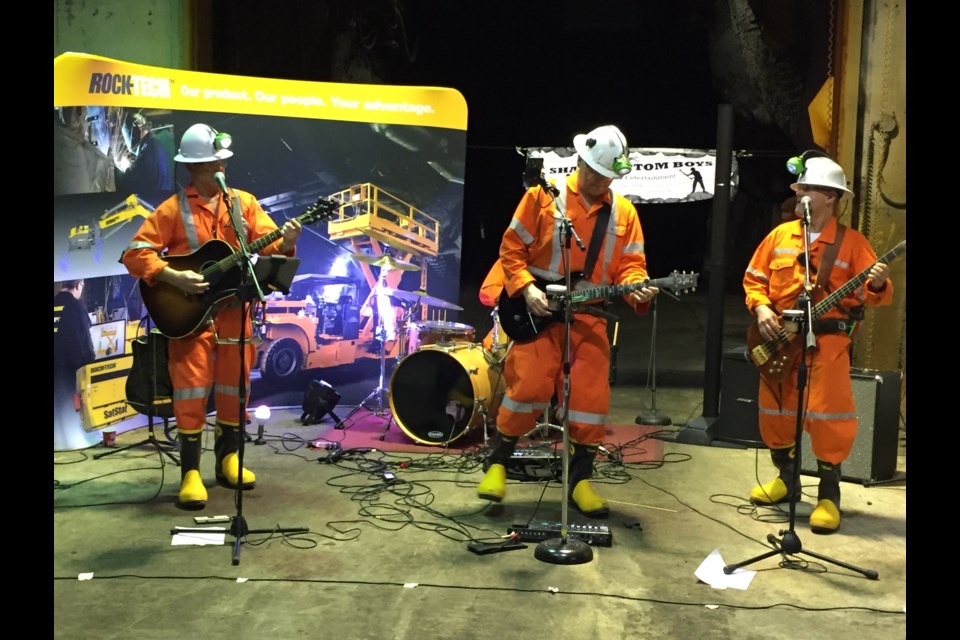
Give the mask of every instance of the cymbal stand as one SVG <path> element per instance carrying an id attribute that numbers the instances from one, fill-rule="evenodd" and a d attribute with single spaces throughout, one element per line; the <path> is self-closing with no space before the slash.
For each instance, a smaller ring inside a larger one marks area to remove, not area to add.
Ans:
<path id="1" fill-rule="evenodd" d="M 387 417 L 379 439 L 383 441 L 393 419 L 392 415 L 385 416 L 384 401 L 384 394 L 389 392 L 384 386 L 386 354 L 385 331 L 382 315 L 379 316 L 375 337 L 379 344 L 379 375 L 377 387 L 372 391 L 340 421 L 336 428 L 345 429 L 345 423 L 361 409 L 366 409 L 378 417 Z M 370 409 L 366 404 L 376 397 L 376 404 L 374 409 Z"/>

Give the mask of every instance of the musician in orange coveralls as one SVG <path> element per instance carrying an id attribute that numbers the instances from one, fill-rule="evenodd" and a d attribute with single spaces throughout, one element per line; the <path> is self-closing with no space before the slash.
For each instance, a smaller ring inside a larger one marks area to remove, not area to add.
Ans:
<path id="1" fill-rule="evenodd" d="M 609 189 L 613 179 L 630 173 L 629 149 L 621 131 L 608 124 L 573 138 L 578 157 L 577 170 L 560 181 L 556 198 L 540 184 L 527 189 L 501 242 L 499 261 L 503 271 L 505 292 L 512 297 L 521 297 L 530 313 L 541 317 L 552 316 L 542 282 L 563 283 L 568 268 L 572 273 L 584 270 L 587 254 L 572 243 L 568 265 L 563 263 L 562 238 L 558 209 L 564 210 L 585 246 L 589 245 L 601 208 L 610 211 L 595 265 L 586 277 L 593 287 L 644 282 L 647 278 L 643 236 L 636 209 L 628 200 Z M 571 327 L 569 437 L 572 448 L 568 472 L 569 498 L 582 513 L 591 517 L 607 517 L 609 505 L 590 485 L 595 455 L 604 436 L 610 395 L 608 374 L 610 349 L 604 317 L 578 312 Z M 505 495 L 506 466 L 515 448 L 518 438 L 534 429 L 537 417 L 545 411 L 555 391 L 562 397 L 556 383 L 562 379 L 564 322 L 555 322 L 544 327 L 532 339 L 515 342 L 507 354 L 504 369 L 506 392 L 497 415 L 497 440 L 487 460 L 489 467 L 478 488 L 478 497 L 499 503 Z M 639 314 L 644 314 L 659 289 L 646 286 L 623 297 Z"/>
<path id="2" fill-rule="evenodd" d="M 242 322 L 246 323 L 244 334 L 248 340 L 253 337 L 249 316 L 242 320 L 239 300 L 235 299 L 219 310 L 212 322 L 191 335 L 169 341 L 168 367 L 174 391 L 173 396 L 181 458 L 181 485 L 178 498 L 179 507 L 189 509 L 204 509 L 208 496 L 199 469 L 201 454 L 201 434 L 205 423 L 207 398 L 214 383 L 217 414 L 215 436 L 215 477 L 218 482 L 233 488 L 240 482 L 245 490 L 253 487 L 257 479 L 253 472 L 244 468 L 241 477 L 238 455 L 246 415 L 240 415 L 239 402 L 240 356 L 238 341 Z M 204 124 L 195 124 L 184 132 L 175 161 L 183 164 L 192 179 L 185 189 L 164 201 L 145 221 L 120 259 L 133 277 L 143 279 L 149 286 L 161 281 L 193 295 L 209 290 L 210 284 L 197 271 L 173 269 L 160 253 L 165 251 L 172 256 L 191 254 L 212 238 L 223 240 L 236 250 L 240 246 L 223 193 L 214 174 L 225 171 L 227 158 L 231 157 L 230 137 Z M 252 194 L 231 188 L 237 200 L 246 229 L 246 242 L 250 243 L 276 230 L 277 226 L 263 210 Z M 283 224 L 280 238 L 260 251 L 261 255 L 282 254 L 292 257 L 302 227 L 296 219 Z M 252 342 L 246 342 L 244 356 L 244 384 L 249 388 L 250 369 L 255 359 L 255 346 Z"/>
<path id="3" fill-rule="evenodd" d="M 803 226 L 804 200 L 809 208 L 810 283 L 816 285 L 812 302 L 823 298 L 816 290 L 835 291 L 866 271 L 866 280 L 813 322 L 817 348 L 805 356 L 808 363 L 807 384 L 804 395 L 804 429 L 809 433 L 812 450 L 816 458 L 819 478 L 818 502 L 809 519 L 813 533 L 833 533 L 840 527 L 840 492 L 841 464 L 850 454 L 857 430 L 857 418 L 850 377 L 850 349 L 854 324 L 862 315 L 863 307 L 890 304 L 894 292 L 887 265 L 879 263 L 872 247 L 862 233 L 839 224 L 836 217 L 843 196 L 850 193 L 842 167 L 826 157 L 807 157 L 809 153 L 793 161 L 801 160 L 800 177 L 791 187 L 797 194 L 797 214 L 801 219 L 781 223 L 762 241 L 752 257 L 743 280 L 747 308 L 756 318 L 756 328 L 764 340 L 775 340 L 783 328 L 782 312 L 794 308 L 804 285 Z M 761 374 L 758 397 L 760 433 L 780 476 L 751 490 L 751 501 L 757 504 L 775 504 L 800 498 L 800 486 L 793 486 L 798 404 L 798 375 L 796 363 L 780 384 Z M 803 349 L 805 335 L 793 335 L 794 347 Z M 835 250 L 832 266 L 825 262 Z M 826 287 L 820 272 L 828 273 Z"/>

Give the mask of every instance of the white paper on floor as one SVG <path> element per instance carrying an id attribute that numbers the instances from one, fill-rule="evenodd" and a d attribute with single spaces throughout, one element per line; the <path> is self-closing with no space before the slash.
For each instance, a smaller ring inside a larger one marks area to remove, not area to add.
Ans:
<path id="1" fill-rule="evenodd" d="M 738 568 L 732 574 L 728 575 L 723 572 L 725 563 L 718 549 L 714 549 L 704 560 L 694 572 L 697 578 L 713 587 L 722 589 L 731 588 L 746 590 L 756 574 L 756 571 L 748 571 Z"/>
<path id="2" fill-rule="evenodd" d="M 210 527 L 203 530 L 208 532 L 198 532 L 195 530 L 173 534 L 172 539 L 172 546 L 187 545 L 221 545 L 225 544 L 226 529 L 222 527 Z M 176 527 L 176 529 L 181 529 L 184 527 Z"/>

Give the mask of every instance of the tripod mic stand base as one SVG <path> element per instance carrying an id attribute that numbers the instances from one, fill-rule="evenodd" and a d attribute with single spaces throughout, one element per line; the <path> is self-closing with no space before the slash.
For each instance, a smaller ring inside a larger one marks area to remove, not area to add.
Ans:
<path id="1" fill-rule="evenodd" d="M 666 416 L 657 414 L 656 410 L 639 414 L 635 419 L 635 423 L 639 425 L 664 426 L 668 426 L 672 424 L 672 422 L 670 418 Z"/>
<path id="2" fill-rule="evenodd" d="M 569 565 L 589 563 L 593 558 L 593 552 L 589 544 L 579 539 L 566 536 L 567 537 L 550 538 L 539 543 L 535 550 L 535 558 L 548 563 Z"/>

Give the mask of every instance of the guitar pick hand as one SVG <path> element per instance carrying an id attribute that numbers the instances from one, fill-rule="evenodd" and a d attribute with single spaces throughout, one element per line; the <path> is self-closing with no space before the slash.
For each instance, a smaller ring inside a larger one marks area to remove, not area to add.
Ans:
<path id="1" fill-rule="evenodd" d="M 207 291 L 211 284 L 205 280 L 204 277 L 192 270 L 188 270 L 178 271 L 168 266 L 157 275 L 156 279 L 171 285 L 187 293 L 194 294 L 201 294 Z"/>

